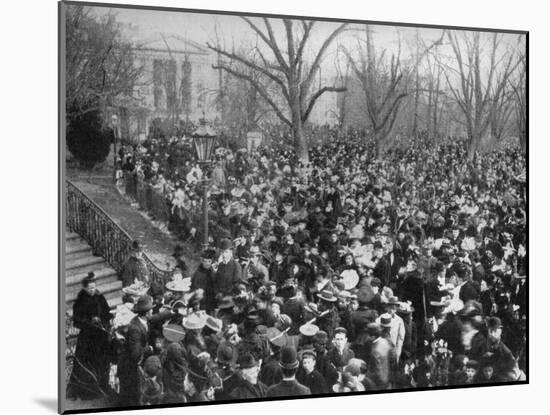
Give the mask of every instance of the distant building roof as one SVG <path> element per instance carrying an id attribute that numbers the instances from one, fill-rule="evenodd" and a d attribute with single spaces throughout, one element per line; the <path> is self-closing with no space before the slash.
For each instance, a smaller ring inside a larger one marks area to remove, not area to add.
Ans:
<path id="1" fill-rule="evenodd" d="M 182 37 L 178 35 L 164 35 L 158 32 L 155 36 L 141 44 L 141 49 L 146 50 L 168 52 L 176 53 L 208 55 L 210 50 L 198 43 Z"/>

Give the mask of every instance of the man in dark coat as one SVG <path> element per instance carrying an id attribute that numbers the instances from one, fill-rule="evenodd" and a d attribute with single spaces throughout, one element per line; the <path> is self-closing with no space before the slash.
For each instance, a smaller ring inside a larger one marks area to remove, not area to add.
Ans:
<path id="1" fill-rule="evenodd" d="M 205 249 L 201 255 L 201 262 L 191 277 L 191 290 L 194 291 L 201 288 L 204 292 L 203 306 L 207 313 L 211 313 L 216 307 L 216 292 L 214 288 L 215 277 L 215 273 L 212 268 L 212 263 L 215 257 L 215 250 L 211 249 Z"/>
<path id="2" fill-rule="evenodd" d="M 413 318 L 417 325 L 422 325 L 425 319 L 424 282 L 420 273 L 417 269 L 416 260 L 411 257 L 408 261 L 407 266 L 407 275 L 400 288 L 400 298 L 404 301 L 410 301 L 414 309 Z"/>
<path id="3" fill-rule="evenodd" d="M 282 369 L 283 377 L 282 381 L 270 387 L 267 392 L 267 397 L 283 397 L 303 395 L 310 395 L 311 391 L 309 388 L 299 383 L 295 378 L 299 363 L 297 357 L 297 353 L 295 348 L 291 346 L 284 346 L 281 351 L 281 360 L 280 364 Z"/>
<path id="4" fill-rule="evenodd" d="M 258 375 L 260 370 L 258 362 L 251 353 L 246 353 L 238 357 L 237 364 L 240 370 L 239 378 L 238 382 L 229 395 L 233 399 L 245 399 L 264 398 L 267 394 L 268 387 L 260 381 L 258 379 Z"/>
<path id="5" fill-rule="evenodd" d="M 152 349 L 148 342 L 148 333 L 149 325 L 148 320 L 152 315 L 153 301 L 151 297 L 147 296 L 141 296 L 134 309 L 138 316 L 133 318 L 128 326 L 126 338 L 122 352 L 119 358 L 118 367 L 118 374 L 120 385 L 120 404 L 123 406 L 131 406 L 138 405 L 140 401 L 139 366 L 141 361 L 144 360 L 146 352 L 152 353 Z"/>
<path id="6" fill-rule="evenodd" d="M 82 288 L 73 306 L 73 316 L 74 326 L 80 330 L 78 335 L 74 362 L 66 395 L 71 398 L 90 399 L 100 397 L 109 391 L 108 381 L 109 377 L 109 361 L 112 356 L 108 330 L 111 317 L 108 304 L 104 296 L 97 291 L 94 273 L 90 272 L 82 282 Z M 96 377 L 92 378 L 91 373 Z"/>
<path id="7" fill-rule="evenodd" d="M 378 240 L 374 245 L 374 255 L 377 260 L 373 273 L 376 278 L 380 279 L 383 287 L 389 286 L 391 270 L 391 267 L 388 261 L 384 256 L 384 252 L 382 244 Z"/>
<path id="8" fill-rule="evenodd" d="M 301 295 L 301 291 L 297 291 L 297 287 L 293 286 L 287 286 L 286 293 L 290 296 L 283 305 L 282 312 L 290 317 L 292 322 L 290 332 L 287 334 L 292 335 L 299 335 L 299 327 L 304 324 L 305 306 L 305 302 Z"/>
<path id="9" fill-rule="evenodd" d="M 284 283 L 287 278 L 287 273 L 286 266 L 284 262 L 284 256 L 279 252 L 275 252 L 275 261 L 270 265 L 269 270 L 269 275 L 271 280 L 276 282 L 279 287 Z"/>
<path id="10" fill-rule="evenodd" d="M 239 263 L 233 258 L 232 245 L 231 241 L 225 238 L 221 243 L 221 262 L 218 266 L 214 282 L 214 291 L 218 297 L 229 295 L 231 295 L 234 287 L 243 281 L 242 274 L 242 269 Z"/>
<path id="11" fill-rule="evenodd" d="M 354 358 L 355 356 L 354 352 L 349 347 L 347 339 L 347 331 L 344 327 L 339 327 L 334 330 L 333 346 L 328 352 L 328 356 L 332 364 L 340 371 L 346 366 L 350 359 Z"/>
<path id="12" fill-rule="evenodd" d="M 134 308 L 134 312 L 138 315 L 133 318 L 128 326 L 125 343 L 120 355 L 117 367 L 120 387 L 119 395 L 121 406 L 133 406 L 138 405 L 140 401 L 139 366 L 144 359 L 153 353 L 153 349 L 148 342 L 149 338 L 149 326 L 171 318 L 171 312 L 166 312 L 160 313 L 153 316 L 152 311 L 154 305 L 151 296 L 145 295 L 140 297 Z"/>
<path id="13" fill-rule="evenodd" d="M 327 385 L 331 385 L 335 384 L 338 380 L 338 372 L 335 366 L 331 362 L 329 354 L 328 356 L 327 344 L 329 339 L 327 333 L 323 331 L 319 331 L 314 337 L 314 349 L 316 353 L 316 364 L 315 368 L 323 377 L 326 381 Z"/>
<path id="14" fill-rule="evenodd" d="M 395 290 L 395 288 L 397 285 L 396 277 L 399 273 L 399 270 L 406 265 L 403 260 L 401 256 L 394 250 L 394 246 L 393 241 L 389 241 L 386 245 L 387 249 L 387 253 L 385 257 L 387 261 L 390 266 L 390 281 L 389 283 L 391 288 Z"/>

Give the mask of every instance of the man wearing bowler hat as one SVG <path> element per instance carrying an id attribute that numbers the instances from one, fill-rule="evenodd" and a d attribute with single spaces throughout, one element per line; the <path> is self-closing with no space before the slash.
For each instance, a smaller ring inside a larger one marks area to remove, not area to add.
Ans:
<path id="1" fill-rule="evenodd" d="M 231 294 L 235 286 L 243 281 L 242 276 L 242 269 L 240 265 L 233 257 L 233 249 L 232 242 L 228 239 L 223 239 L 220 244 L 221 258 L 215 277 L 214 284 L 214 291 L 218 297 L 220 297 Z"/>
<path id="2" fill-rule="evenodd" d="M 305 395 L 310 395 L 311 391 L 309 388 L 299 383 L 295 378 L 297 370 L 299 366 L 296 349 L 291 346 L 284 346 L 281 351 L 281 356 L 280 365 L 282 370 L 283 380 L 277 384 L 269 387 L 266 397 L 283 397 Z"/>

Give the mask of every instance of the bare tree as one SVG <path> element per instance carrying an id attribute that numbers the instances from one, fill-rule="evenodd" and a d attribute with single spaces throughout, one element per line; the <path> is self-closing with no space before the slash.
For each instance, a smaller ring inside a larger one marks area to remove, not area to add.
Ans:
<path id="1" fill-rule="evenodd" d="M 527 126 L 526 96 L 526 67 L 527 63 L 524 53 L 520 57 L 521 63 L 519 66 L 519 76 L 514 82 L 510 82 L 511 87 L 514 97 L 514 101 L 513 105 L 516 121 L 517 132 L 520 144 L 524 151 L 526 147 L 527 137 L 526 124 Z"/>
<path id="2" fill-rule="evenodd" d="M 359 61 L 355 60 L 347 49 L 343 49 L 354 72 L 361 84 L 366 100 L 367 112 L 375 137 L 377 157 L 381 155 L 381 144 L 391 131 L 395 122 L 401 102 L 407 95 L 402 82 L 405 71 L 401 69 L 400 49 L 396 55 L 392 54 L 389 64 L 385 58 L 386 49 L 377 56 L 373 42 L 372 30 L 369 25 L 365 25 L 366 41 L 366 50 L 360 47 L 358 48 L 359 56 Z"/>
<path id="3" fill-rule="evenodd" d="M 339 95 L 336 110 L 332 112 L 338 121 L 338 129 L 341 134 L 345 126 L 346 120 L 346 116 L 348 112 L 348 106 L 349 96 L 347 92 Z M 350 72 L 350 63 L 346 62 L 345 72 L 342 69 L 341 64 L 341 60 L 339 55 L 342 48 L 340 46 L 337 52 L 338 54 L 335 63 L 338 83 L 347 91 L 349 90 Z"/>
<path id="4" fill-rule="evenodd" d="M 248 56 L 243 56 L 237 53 L 228 51 L 218 45 L 206 44 L 210 49 L 233 61 L 239 62 L 265 78 L 270 79 L 277 87 L 277 93 L 267 90 L 256 80 L 248 74 L 236 69 L 228 63 L 221 63 L 214 65 L 214 69 L 222 69 L 236 77 L 247 81 L 269 105 L 281 121 L 292 129 L 296 149 L 301 159 L 308 159 L 308 146 L 306 138 L 303 133 L 303 126 L 308 119 L 317 100 L 326 92 L 343 92 L 344 88 L 336 86 L 321 86 L 313 92 L 313 83 L 318 73 L 323 58 L 327 49 L 337 36 L 345 30 L 347 24 L 341 24 L 327 37 L 318 50 L 310 67 L 305 60 L 304 56 L 315 21 L 300 21 L 298 31 L 295 25 L 296 21 L 288 19 L 283 20 L 286 37 L 286 45 L 281 46 L 277 42 L 271 21 L 263 17 L 264 30 L 255 24 L 252 20 L 246 17 L 242 17 L 267 48 L 272 56 L 267 56 L 257 47 L 256 52 L 260 59 L 260 63 L 256 63 Z"/>
<path id="5" fill-rule="evenodd" d="M 503 36 L 496 33 L 490 35 L 489 53 L 482 52 L 481 37 L 481 32 L 462 32 L 459 38 L 460 32 L 446 31 L 456 61 L 455 64 L 457 69 L 447 66 L 448 70 L 444 72 L 449 90 L 457 103 L 464 117 L 466 131 L 469 142 L 468 160 L 472 160 L 489 125 L 494 111 L 494 106 L 500 102 L 509 78 L 520 62 L 511 48 L 499 54 L 498 53 Z M 457 72 L 459 80 L 458 87 L 449 74 L 452 71 Z M 489 61 L 485 62 L 482 56 L 489 56 Z"/>
<path id="6" fill-rule="evenodd" d="M 89 8 L 75 5 L 67 6 L 66 21 L 67 41 L 66 52 L 67 120 L 70 121 L 76 117 L 92 111 L 103 110 L 109 105 L 116 105 L 116 99 L 135 100 L 132 93 L 143 72 L 143 68 L 135 64 L 134 55 L 139 46 L 132 44 L 124 39 L 121 27 L 113 13 L 102 19 L 94 18 L 90 13 Z"/>

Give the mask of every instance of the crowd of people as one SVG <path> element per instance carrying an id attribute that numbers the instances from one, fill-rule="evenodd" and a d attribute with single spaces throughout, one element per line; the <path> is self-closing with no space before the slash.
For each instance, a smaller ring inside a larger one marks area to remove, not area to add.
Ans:
<path id="1" fill-rule="evenodd" d="M 308 161 L 299 160 L 294 152 L 283 148 L 263 147 L 251 152 L 219 148 L 211 172 L 204 172 L 194 163 L 190 143 L 179 139 L 152 140 L 122 153 L 122 169 L 152 185 L 164 195 L 171 213 L 183 221 L 186 212 L 200 207 L 202 176 L 210 176 L 210 220 L 217 225 L 196 269 L 189 269 L 180 246 L 175 249 L 174 281 L 152 281 L 141 258 L 139 242 L 120 276 L 126 288 L 138 282 L 149 289 L 146 295 L 124 297 L 132 318 L 116 328 L 104 297 L 96 289 L 93 274 L 86 278 L 73 310 L 74 321 L 80 330 L 67 396 L 89 398 L 106 394 L 125 406 L 417 388 L 523 381 L 526 369 L 527 261 L 525 181 L 526 156 L 514 146 L 469 156 L 467 141 L 458 139 L 437 143 L 415 139 L 376 158 L 374 142 L 357 133 L 311 148 Z M 193 234 L 200 224 L 188 222 L 188 232 Z"/>

